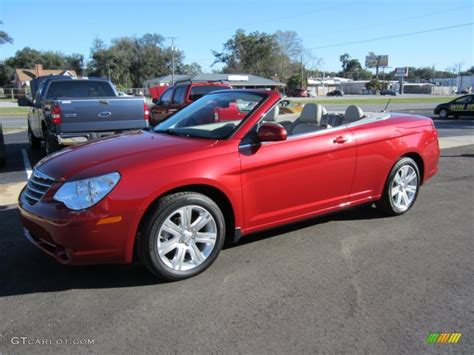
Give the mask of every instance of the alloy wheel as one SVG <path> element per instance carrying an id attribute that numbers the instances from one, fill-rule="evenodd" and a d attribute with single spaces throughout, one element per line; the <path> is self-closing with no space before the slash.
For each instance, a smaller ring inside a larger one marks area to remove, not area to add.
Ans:
<path id="1" fill-rule="evenodd" d="M 407 164 L 400 167 L 396 173 L 393 179 L 390 192 L 391 199 L 393 204 L 398 210 L 402 212 L 408 210 L 411 205 L 415 199 L 418 187 L 418 176 L 416 171 L 412 166 Z"/>
<path id="2" fill-rule="evenodd" d="M 167 267 L 176 271 L 186 271 L 194 269 L 203 263 L 211 254 L 214 248 L 217 238 L 217 227 L 215 219 L 209 211 L 201 206 L 193 205 L 189 205 L 180 208 L 169 214 L 159 229 L 157 241 L 157 246 L 158 256 Z"/>

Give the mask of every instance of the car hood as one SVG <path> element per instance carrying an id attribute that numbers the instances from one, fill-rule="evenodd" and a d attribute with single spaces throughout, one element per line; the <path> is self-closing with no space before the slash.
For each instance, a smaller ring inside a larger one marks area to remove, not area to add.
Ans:
<path id="1" fill-rule="evenodd" d="M 215 144 L 216 140 L 183 137 L 139 131 L 109 137 L 59 151 L 44 158 L 34 168 L 56 180 L 78 179 L 96 176 L 115 171 L 121 172 L 139 165 L 170 161 L 183 160 L 186 156 L 210 147 Z"/>

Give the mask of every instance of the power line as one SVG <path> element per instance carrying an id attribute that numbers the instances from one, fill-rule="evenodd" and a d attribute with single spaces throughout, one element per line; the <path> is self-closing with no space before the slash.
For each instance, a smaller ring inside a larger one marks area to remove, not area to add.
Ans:
<path id="1" fill-rule="evenodd" d="M 280 22 L 289 19 L 309 16 L 309 15 L 317 13 L 321 13 L 341 8 L 341 4 L 336 4 L 338 5 L 333 5 L 324 7 L 320 7 L 316 10 L 308 11 L 304 11 L 304 13 L 297 13 L 293 15 L 288 15 L 274 18 L 270 18 L 259 22 L 243 24 L 238 26 L 224 26 L 219 29 L 242 29 L 246 30 L 249 27 L 253 28 L 256 26 L 261 26 L 262 24 L 269 23 Z M 359 2 L 354 2 L 350 4 L 345 5 L 345 9 L 346 8 L 358 5 L 364 3 L 364 1 L 357 1 Z"/>
<path id="2" fill-rule="evenodd" d="M 353 26 L 345 28 L 339 28 L 339 27 L 335 30 L 331 30 L 331 34 L 340 33 L 346 33 L 349 31 L 354 34 L 354 30 L 366 29 L 370 29 L 383 26 L 383 27 L 387 27 L 387 21 L 390 21 L 391 24 L 399 23 L 401 24 L 406 23 L 407 20 L 411 20 L 435 16 L 441 14 L 445 15 L 450 12 L 459 12 L 459 10 L 467 8 L 472 8 L 472 4 L 467 6 L 462 6 L 454 8 L 444 9 L 443 11 L 439 11 L 427 13 L 425 13 L 422 15 L 411 16 L 407 16 L 400 18 L 392 19 L 388 19 L 384 22 L 373 23 L 362 26 L 356 27 Z"/>
<path id="3" fill-rule="evenodd" d="M 463 27 L 472 26 L 474 22 L 470 22 L 472 23 L 468 23 L 457 25 L 449 26 L 426 30 L 407 33 L 380 37 L 370 39 L 347 42 L 330 45 L 311 47 L 306 49 L 320 49 L 336 47 L 355 44 L 365 43 L 382 40 L 389 39 L 404 37 L 420 34 L 439 31 Z"/>

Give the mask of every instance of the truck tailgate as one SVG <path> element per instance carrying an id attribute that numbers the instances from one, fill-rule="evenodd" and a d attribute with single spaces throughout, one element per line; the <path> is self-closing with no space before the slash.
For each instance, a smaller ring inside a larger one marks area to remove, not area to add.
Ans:
<path id="1" fill-rule="evenodd" d="M 60 127 L 61 132 L 86 132 L 113 131 L 133 129 L 141 129 L 149 126 L 144 117 L 144 102 L 143 98 L 125 97 L 105 97 L 100 99 L 92 99 L 64 98 L 58 101 L 61 111 L 61 117 L 62 121 Z"/>

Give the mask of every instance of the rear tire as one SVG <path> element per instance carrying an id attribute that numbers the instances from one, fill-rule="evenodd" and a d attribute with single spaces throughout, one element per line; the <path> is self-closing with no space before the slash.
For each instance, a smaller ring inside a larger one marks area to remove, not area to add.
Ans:
<path id="1" fill-rule="evenodd" d="M 420 173 L 417 163 L 412 159 L 408 157 L 401 157 L 396 163 L 391 170 L 385 185 L 382 197 L 376 204 L 377 208 L 387 215 L 392 216 L 401 215 L 409 211 L 414 204 L 418 195 L 420 184 Z"/>
<path id="2" fill-rule="evenodd" d="M 55 136 L 46 132 L 45 133 L 45 151 L 46 155 L 49 155 L 61 149 L 61 146 L 59 145 Z"/>
<path id="3" fill-rule="evenodd" d="M 195 192 L 181 192 L 160 198 L 153 213 L 146 220 L 139 237 L 137 247 L 140 259 L 149 270 L 160 278 L 169 281 L 177 281 L 197 275 L 211 265 L 216 259 L 224 244 L 226 227 L 224 217 L 219 207 L 213 200 L 206 196 Z"/>
<path id="4" fill-rule="evenodd" d="M 439 117 L 443 119 L 447 119 L 449 117 L 449 113 L 447 109 L 441 109 L 439 112 Z"/>
<path id="5" fill-rule="evenodd" d="M 36 150 L 40 148 L 41 146 L 41 140 L 35 136 L 34 135 L 29 124 L 28 125 L 28 138 L 30 147 L 32 150 Z"/>

